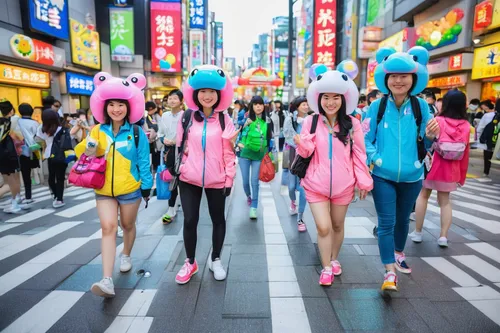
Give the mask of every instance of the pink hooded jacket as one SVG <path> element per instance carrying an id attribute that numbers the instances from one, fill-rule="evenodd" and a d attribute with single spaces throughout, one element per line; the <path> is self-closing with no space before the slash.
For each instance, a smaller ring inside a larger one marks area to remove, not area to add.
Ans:
<path id="1" fill-rule="evenodd" d="M 297 153 L 305 159 L 314 153 L 304 179 L 301 183 L 305 190 L 316 193 L 329 198 L 341 196 L 346 191 L 351 191 L 351 188 L 356 185 L 359 189 L 370 191 L 373 187 L 373 182 L 366 164 L 367 159 L 363 133 L 360 122 L 354 117 L 350 116 L 353 124 L 353 141 L 352 156 L 351 158 L 350 144 L 345 145 L 336 137 L 332 136 L 332 159 L 330 159 L 329 132 L 320 115 L 318 121 L 316 132 L 314 134 L 310 134 L 313 116 L 308 116 L 304 121 L 300 135 L 300 141 L 297 147 Z M 334 132 L 339 130 L 338 125 L 335 125 Z"/>
<path id="2" fill-rule="evenodd" d="M 209 118 L 199 122 L 194 118 L 194 114 L 201 111 L 193 111 L 191 117 L 192 125 L 190 126 L 182 163 L 180 167 L 180 180 L 187 183 L 201 187 L 219 189 L 232 187 L 234 178 L 236 173 L 235 158 L 236 158 L 230 138 L 233 136 L 235 130 L 232 120 L 229 115 L 225 114 L 225 129 L 222 133 L 217 110 Z M 179 121 L 177 131 L 177 144 L 180 145 L 184 131 L 182 125 L 182 121 Z"/>
<path id="3" fill-rule="evenodd" d="M 467 144 L 466 150 L 461 160 L 448 160 L 443 158 L 438 153 L 434 152 L 433 156 L 431 169 L 426 178 L 426 180 L 438 181 L 452 183 L 459 183 L 460 185 L 464 185 L 466 178 L 469 160 L 469 153 L 470 147 L 469 143 L 470 129 L 470 123 L 466 120 L 460 120 L 439 116 L 435 118 L 438 121 L 440 129 L 440 135 L 438 142 L 441 140 L 449 142 L 462 142 Z"/>

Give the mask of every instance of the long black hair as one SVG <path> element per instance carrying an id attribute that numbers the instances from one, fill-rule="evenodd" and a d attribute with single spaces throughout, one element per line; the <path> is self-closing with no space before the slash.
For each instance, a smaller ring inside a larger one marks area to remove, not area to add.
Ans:
<path id="1" fill-rule="evenodd" d="M 439 115 L 445 117 L 453 119 L 468 120 L 467 111 L 467 99 L 465 94 L 457 89 L 454 89 L 449 91 L 444 95 L 443 100 L 442 109 Z"/>
<path id="2" fill-rule="evenodd" d="M 115 99 L 109 99 L 111 100 L 106 100 L 104 107 L 103 116 L 104 114 L 104 123 L 107 124 L 111 124 L 111 119 L 109 115 L 107 110 L 108 106 L 111 102 L 115 102 L 122 103 L 126 105 L 127 109 L 126 118 L 125 116 L 124 121 L 129 121 L 130 109 L 130 105 L 128 101 L 127 100 Z"/>
<path id="3" fill-rule="evenodd" d="M 340 108 L 337 113 L 337 119 L 339 126 L 339 132 L 335 132 L 335 136 L 342 142 L 346 145 L 348 144 L 348 136 L 349 132 L 353 126 L 351 117 L 347 115 L 346 110 L 346 101 L 344 95 L 340 95 L 342 103 Z M 321 105 L 321 100 L 324 93 L 320 93 L 318 99 L 318 106 L 320 114 L 326 116 L 326 112 L 324 110 Z"/>

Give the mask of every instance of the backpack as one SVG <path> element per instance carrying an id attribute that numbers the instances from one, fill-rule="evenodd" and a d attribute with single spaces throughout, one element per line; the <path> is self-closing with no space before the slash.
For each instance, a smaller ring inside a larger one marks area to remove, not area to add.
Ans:
<path id="1" fill-rule="evenodd" d="M 307 169 L 314 154 L 314 151 L 309 157 L 305 158 L 297 154 L 294 159 L 290 167 L 290 172 L 294 175 L 298 176 L 301 180 L 305 177 Z M 311 126 L 310 134 L 314 134 L 316 130 L 319 117 L 319 114 L 314 114 Z"/>
<path id="2" fill-rule="evenodd" d="M 497 113 L 494 117 L 491 122 L 486 125 L 479 139 L 480 143 L 485 144 L 487 145 L 487 149 L 489 150 L 493 150 L 495 146 L 498 139 L 498 135 L 500 130 L 500 127 L 498 126 L 500 118 L 499 114 Z"/>
<path id="3" fill-rule="evenodd" d="M 462 160 L 467 147 L 467 143 L 457 141 L 453 138 L 448 135 L 445 131 L 441 131 L 440 137 L 439 137 L 438 141 L 434 142 L 433 147 L 434 151 L 440 155 L 443 159 L 450 160 Z"/>
<path id="4" fill-rule="evenodd" d="M 425 158 L 427 154 L 427 151 L 422 137 L 420 137 L 420 132 L 422 121 L 422 115 L 420 107 L 420 104 L 416 96 L 410 96 L 410 101 L 417 127 L 417 147 L 418 159 L 421 163 Z M 375 138 L 371 144 L 375 144 L 378 126 L 382 119 L 385 113 L 386 107 L 387 107 L 388 95 L 384 95 L 381 100 L 377 116 L 377 121 L 375 131 Z"/>
<path id="5" fill-rule="evenodd" d="M 67 160 L 66 152 L 72 150 L 73 148 L 71 137 L 68 128 L 62 127 L 60 131 L 54 136 L 51 151 L 50 159 L 58 163 L 68 163 Z"/>
<path id="6" fill-rule="evenodd" d="M 264 134 L 262 129 L 257 123 L 252 123 L 248 128 L 246 135 L 246 139 L 245 148 L 255 152 L 263 151 L 267 144 L 267 131 L 270 128 L 266 128 L 266 138 L 264 138 Z M 267 127 L 267 122 L 266 125 Z"/>

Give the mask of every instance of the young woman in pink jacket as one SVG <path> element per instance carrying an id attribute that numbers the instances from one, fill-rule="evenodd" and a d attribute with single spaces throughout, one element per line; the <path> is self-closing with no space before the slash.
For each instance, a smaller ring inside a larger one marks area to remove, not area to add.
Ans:
<path id="1" fill-rule="evenodd" d="M 210 65 L 204 65 L 196 68 L 192 71 L 183 89 L 184 98 L 191 114 L 187 124 L 187 137 L 183 152 L 179 151 L 183 156 L 179 170 L 180 174 L 180 196 L 184 214 L 184 228 L 183 233 L 185 249 L 187 257 L 183 266 L 176 276 L 176 283 L 185 285 L 198 270 L 198 266 L 195 257 L 200 205 L 203 190 L 204 188 L 213 225 L 212 242 L 212 255 L 209 266 L 216 280 L 224 280 L 227 276 L 220 260 L 220 256 L 226 232 L 225 209 L 225 199 L 230 194 L 236 170 L 232 139 L 239 133 L 234 130 L 233 122 L 227 114 L 220 114 L 232 104 L 233 91 L 230 79 L 224 71 L 218 67 Z M 185 115 L 178 124 L 176 145 L 180 146 L 184 135 L 184 126 Z"/>
<path id="2" fill-rule="evenodd" d="M 317 113 L 313 116 L 308 116 L 304 121 L 300 135 L 296 135 L 294 139 L 297 146 L 297 154 L 304 158 L 312 157 L 305 176 L 301 183 L 305 190 L 307 199 L 315 220 L 318 236 L 318 244 L 323 268 L 318 284 L 328 286 L 332 284 L 335 276 L 342 273 L 341 265 L 337 259 L 344 237 L 344 222 L 348 207 L 354 196 L 354 190 L 357 185 L 360 191 L 360 198 L 364 199 L 373 186 L 373 182 L 366 164 L 366 155 L 363 132 L 359 120 L 349 115 L 355 110 L 358 100 L 359 93 L 357 87 L 348 75 L 339 71 L 330 71 L 318 76 L 317 80 L 310 85 L 307 96 L 309 107 Z M 317 117 L 317 125 L 315 133 L 311 133 L 311 127 Z"/>

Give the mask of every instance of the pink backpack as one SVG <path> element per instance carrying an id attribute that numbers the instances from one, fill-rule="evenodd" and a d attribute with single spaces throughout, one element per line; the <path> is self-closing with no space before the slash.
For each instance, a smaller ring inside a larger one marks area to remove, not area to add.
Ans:
<path id="1" fill-rule="evenodd" d="M 105 156 L 99 157 L 90 157 L 84 154 L 82 154 L 78 161 L 74 165 L 71 170 L 69 175 L 68 182 L 77 186 L 86 188 L 101 189 L 104 185 L 105 181 L 106 163 Z"/>
<path id="2" fill-rule="evenodd" d="M 461 138 L 454 138 L 449 136 L 443 129 L 441 126 L 441 133 L 439 138 L 437 142 L 434 142 L 433 147 L 434 151 L 438 153 L 443 159 L 450 160 L 462 160 L 467 147 L 467 143 L 456 141 Z M 440 126 L 443 124 L 440 121 Z"/>

